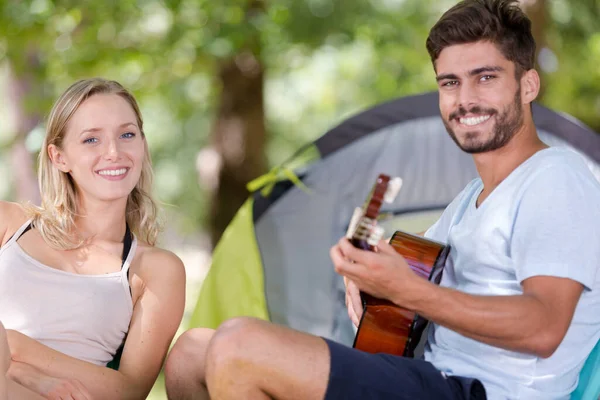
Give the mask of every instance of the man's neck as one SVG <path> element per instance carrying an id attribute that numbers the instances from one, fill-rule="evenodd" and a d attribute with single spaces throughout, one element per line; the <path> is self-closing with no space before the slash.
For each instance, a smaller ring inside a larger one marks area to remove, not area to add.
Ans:
<path id="1" fill-rule="evenodd" d="M 484 186 L 481 201 L 490 193 L 507 177 L 520 165 L 534 154 L 548 146 L 539 139 L 535 127 L 532 123 L 526 123 L 505 146 L 494 151 L 473 155 L 475 164 Z"/>
<path id="2" fill-rule="evenodd" d="M 122 242 L 124 236 L 126 227 L 126 222 L 125 215 L 127 198 L 119 201 L 105 202 L 94 200 L 80 201 L 79 214 L 75 221 L 78 233 L 82 239 L 87 240 L 98 241 Z"/>

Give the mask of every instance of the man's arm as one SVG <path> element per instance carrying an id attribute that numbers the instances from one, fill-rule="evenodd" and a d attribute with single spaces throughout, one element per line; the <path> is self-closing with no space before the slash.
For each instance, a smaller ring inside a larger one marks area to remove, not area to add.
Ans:
<path id="1" fill-rule="evenodd" d="M 568 329 L 583 288 L 581 284 L 570 279 L 547 276 L 536 276 L 523 281 L 523 294 L 510 296 L 480 296 L 467 294 L 453 289 L 436 286 L 425 280 L 420 284 L 410 300 L 397 295 L 396 304 L 404 304 L 426 318 L 470 338 L 498 347 L 516 351 L 534 354 L 543 358 L 551 356 L 562 341 Z"/>
<path id="2" fill-rule="evenodd" d="M 135 306 L 129 331 L 118 371 L 96 365 L 68 356 L 16 332 L 9 332 L 9 343 L 14 360 L 32 365 L 43 373 L 53 377 L 77 379 L 91 393 L 94 399 L 144 399 L 151 389 L 160 370 L 169 346 L 182 318 L 185 298 L 185 273 L 183 265 L 179 259 L 171 253 L 154 249 L 141 256 L 139 277 L 146 285 Z"/>
<path id="3" fill-rule="evenodd" d="M 330 252 L 337 272 L 356 283 L 359 289 L 380 298 L 385 298 L 403 307 L 413 310 L 436 323 L 479 341 L 510 350 L 534 354 L 540 357 L 549 357 L 556 349 L 564 337 L 583 289 L 581 284 L 570 279 L 545 276 L 534 276 L 523 281 L 523 294 L 511 296 L 477 296 L 434 285 L 412 272 L 405 260 L 388 244 L 381 240 L 378 253 L 357 249 L 343 238 Z"/>

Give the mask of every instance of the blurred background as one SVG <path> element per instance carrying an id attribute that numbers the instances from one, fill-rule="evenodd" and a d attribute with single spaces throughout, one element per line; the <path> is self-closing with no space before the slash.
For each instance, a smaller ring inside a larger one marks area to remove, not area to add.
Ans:
<path id="1" fill-rule="evenodd" d="M 39 201 L 35 162 L 43 139 L 45 119 L 53 102 L 74 80 L 99 76 L 117 80 L 133 92 L 140 103 L 156 175 L 155 194 L 163 206 L 165 230 L 160 243 L 182 257 L 188 273 L 188 306 L 192 308 L 210 262 L 211 250 L 240 205 L 248 195 L 245 184 L 284 160 L 302 145 L 313 140 L 345 118 L 372 105 L 401 96 L 436 89 L 433 70 L 424 43 L 430 27 L 455 0 L 156 0 L 106 0 L 100 1 L 0 0 L 0 175 L 0 198 L 12 201 Z M 544 86 L 539 101 L 552 109 L 568 113 L 600 132 L 600 0 L 521 0 L 522 5 L 531 18 L 538 47 L 538 66 Z M 150 399 L 165 399 L 162 377 L 156 384 Z"/>

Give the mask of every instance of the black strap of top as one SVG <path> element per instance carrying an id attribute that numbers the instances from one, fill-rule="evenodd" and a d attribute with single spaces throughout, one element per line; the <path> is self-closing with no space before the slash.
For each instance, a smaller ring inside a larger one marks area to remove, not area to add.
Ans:
<path id="1" fill-rule="evenodd" d="M 126 260 L 131 249 L 132 244 L 133 240 L 133 236 L 127 223 L 126 226 L 126 230 L 123 241 L 124 247 L 123 245 L 122 259 L 122 263 L 124 264 Z"/>
<path id="2" fill-rule="evenodd" d="M 30 222 L 28 225 L 23 231 L 16 239 L 17 240 L 25 233 L 31 229 L 32 228 L 32 224 Z M 13 238 L 14 234 L 5 242 L 8 243 Z"/>
<path id="3" fill-rule="evenodd" d="M 128 225 L 126 223 L 126 230 L 123 241 L 124 244 L 122 254 L 122 267 L 125 262 L 131 249 L 132 244 L 133 240 L 133 236 Z M 24 234 L 31 229 L 32 229 L 32 224 L 30 223 L 23 231 L 16 240 L 17 240 Z"/>
<path id="4" fill-rule="evenodd" d="M 32 223 L 29 223 L 28 225 L 23 231 L 19 237 L 21 237 L 23 234 L 32 229 Z M 17 239 L 18 241 L 18 238 Z"/>

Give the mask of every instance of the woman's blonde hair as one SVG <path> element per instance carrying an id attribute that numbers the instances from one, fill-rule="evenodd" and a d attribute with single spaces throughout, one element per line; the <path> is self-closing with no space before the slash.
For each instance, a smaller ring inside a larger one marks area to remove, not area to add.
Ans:
<path id="1" fill-rule="evenodd" d="M 27 208 L 34 225 L 48 244 L 55 248 L 64 250 L 78 248 L 83 242 L 75 230 L 75 218 L 80 215 L 77 206 L 77 191 L 70 175 L 61 171 L 53 165 L 48 154 L 48 146 L 52 144 L 62 148 L 68 122 L 76 111 L 85 100 L 96 94 L 117 94 L 127 101 L 135 112 L 138 126 L 144 138 L 142 115 L 134 96 L 117 82 L 99 78 L 93 78 L 78 81 L 69 87 L 55 103 L 48 118 L 45 138 L 39 155 L 38 178 L 42 202 L 40 207 L 29 205 Z M 144 242 L 154 246 L 160 229 L 157 218 L 157 207 L 151 193 L 153 175 L 150 156 L 146 140 L 144 140 L 145 154 L 140 179 L 128 198 L 126 208 L 126 221 L 132 233 Z"/>

